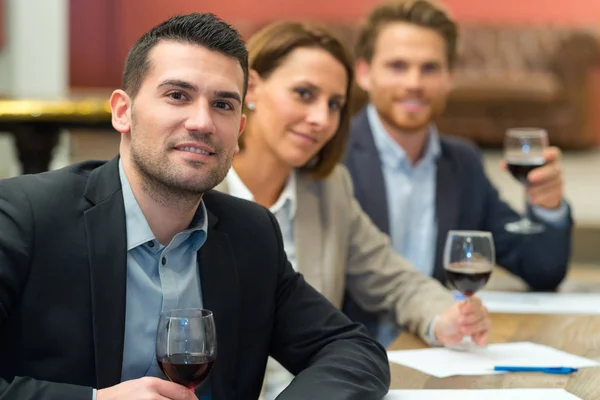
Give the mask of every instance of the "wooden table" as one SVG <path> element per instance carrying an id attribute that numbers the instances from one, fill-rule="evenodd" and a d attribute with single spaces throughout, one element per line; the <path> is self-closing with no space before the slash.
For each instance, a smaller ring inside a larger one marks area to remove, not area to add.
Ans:
<path id="1" fill-rule="evenodd" d="M 600 315 L 588 316 L 554 315 L 500 314 L 492 314 L 492 327 L 490 343 L 529 341 L 550 346 L 568 352 L 600 361 Z M 536 373 L 521 373 L 481 376 L 462 376 L 439 379 L 409 368 L 391 363 L 392 389 L 480 389 L 503 388 L 563 388 L 583 399 L 600 400 L 600 367 L 582 369 L 571 375 L 551 375 Z M 564 291 L 591 291 L 600 292 L 600 269 L 584 266 L 571 269 L 568 280 L 562 285 Z M 427 347 L 424 343 L 414 335 L 403 332 L 388 350 L 418 349 Z M 496 282 L 490 282 L 490 288 L 504 290 L 519 290 L 511 276 L 499 270 L 494 272 L 496 276 Z"/>
<path id="2" fill-rule="evenodd" d="M 586 264 L 575 264 L 570 267 L 566 278 L 560 286 L 558 292 L 580 293 L 600 293 L 600 265 Z M 485 290 L 500 291 L 507 291 L 522 292 L 527 291 L 526 285 L 520 280 L 516 278 L 505 270 L 498 267 L 494 271 L 488 284 L 486 285 Z"/>
<path id="3" fill-rule="evenodd" d="M 53 150 L 58 142 L 59 133 L 63 129 L 77 128 L 96 129 L 112 129 L 111 122 L 111 113 L 108 103 L 108 97 L 103 95 L 86 96 L 79 94 L 74 94 L 68 99 L 46 100 L 14 100 L 6 99 L 0 100 L 0 131 L 9 132 L 14 136 L 19 159 L 22 164 L 22 174 L 45 172 L 49 167 Z"/>

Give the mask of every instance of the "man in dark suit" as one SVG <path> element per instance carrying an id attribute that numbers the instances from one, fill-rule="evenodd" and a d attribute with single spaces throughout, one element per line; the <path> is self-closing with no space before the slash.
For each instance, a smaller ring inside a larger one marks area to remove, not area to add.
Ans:
<path id="1" fill-rule="evenodd" d="M 357 199 L 379 228 L 390 235 L 395 249 L 413 262 L 421 272 L 444 282 L 442 254 L 447 232 L 452 229 L 492 231 L 494 237 L 498 264 L 520 277 L 534 290 L 554 290 L 565 277 L 570 254 L 571 219 L 569 207 L 563 198 L 563 187 L 559 163 L 560 151 L 552 146 L 544 153 L 546 165 L 535 169 L 528 175 L 529 214 L 533 220 L 544 225 L 544 233 L 526 235 L 508 232 L 505 228 L 506 223 L 518 220 L 520 216 L 501 199 L 486 175 L 477 148 L 467 140 L 439 135 L 433 122 L 434 118 L 441 113 L 452 84 L 452 67 L 456 58 L 457 26 L 442 8 L 423 0 L 394 0 L 374 8 L 361 29 L 356 48 L 357 83 L 368 95 L 369 103 L 353 118 L 348 150 L 345 162 L 351 174 Z M 345 307 L 351 315 L 356 308 L 351 301 Z M 376 317 L 363 315 L 359 320 L 371 319 L 370 327 Z"/>
<path id="2" fill-rule="evenodd" d="M 207 384 L 197 391 L 201 399 L 256 399 L 260 391 L 267 357 L 271 354 L 297 377 L 282 394 L 281 399 L 380 399 L 387 391 L 390 378 L 385 350 L 345 317 L 302 279 L 287 262 L 277 221 L 264 207 L 209 190 L 226 176 L 246 119 L 241 112 L 247 83 L 248 67 L 246 48 L 235 30 L 209 13 L 174 17 L 149 31 L 133 47 L 124 66 L 123 89 L 114 91 L 110 100 L 114 128 L 121 133 L 120 156 L 108 162 L 85 162 L 56 171 L 0 181 L 0 398 L 26 400 L 193 399 L 195 393 L 165 379 L 157 365 L 154 352 L 159 312 L 177 308 L 207 308 L 214 312 L 218 346 L 217 359 Z"/>

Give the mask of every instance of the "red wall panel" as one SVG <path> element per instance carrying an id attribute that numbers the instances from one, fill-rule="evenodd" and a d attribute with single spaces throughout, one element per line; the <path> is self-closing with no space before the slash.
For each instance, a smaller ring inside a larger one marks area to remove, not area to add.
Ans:
<path id="1" fill-rule="evenodd" d="M 5 14 L 5 5 L 6 7 L 4 0 L 0 0 L 0 49 L 1 49 L 4 43 L 6 31 L 5 33 L 5 26 L 4 22 Z"/>
<path id="2" fill-rule="evenodd" d="M 357 21 L 379 1 L 367 0 L 255 0 L 170 0 L 70 0 L 70 82 L 73 87 L 119 87 L 123 63 L 129 48 L 140 35 L 152 26 L 177 13 L 202 12 L 213 12 L 236 26 L 243 34 L 246 26 L 284 18 L 311 19 L 330 21 Z M 443 2 L 459 22 L 535 23 L 600 25 L 600 0 L 508 0 L 496 1 L 474 0 L 445 0 Z M 2 42 L 2 7 L 4 0 L 0 0 L 0 47 Z M 600 90 L 599 89 L 597 103 L 600 107 Z M 596 126 L 600 126 L 600 114 Z M 600 81 L 595 86 L 600 89 Z"/>
<path id="3" fill-rule="evenodd" d="M 209 0 L 126 0 L 70 0 L 70 53 L 71 85 L 76 86 L 113 86 L 119 84 L 122 65 L 128 50 L 140 34 L 171 15 L 196 11 L 213 12 L 231 22 L 244 32 L 244 24 L 252 24 L 284 18 L 353 21 L 359 19 L 379 1 L 367 0 L 330 0 L 326 1 L 306 0 L 231 0 L 227 1 Z M 600 22 L 600 0 L 513 0 L 493 1 L 471 0 L 445 0 L 444 2 L 458 20 L 468 22 L 478 21 L 514 23 L 595 24 Z"/>
<path id="4" fill-rule="evenodd" d="M 115 33 L 114 5 L 121 1 L 107 0 L 69 0 L 69 66 L 70 86 L 75 87 L 111 87 L 118 83 L 119 62 L 116 58 L 116 43 L 120 39 Z"/>

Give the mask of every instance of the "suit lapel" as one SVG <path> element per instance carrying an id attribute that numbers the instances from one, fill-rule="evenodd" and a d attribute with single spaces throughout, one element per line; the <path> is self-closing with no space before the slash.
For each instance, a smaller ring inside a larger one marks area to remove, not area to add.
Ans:
<path id="1" fill-rule="evenodd" d="M 321 266 L 323 262 L 323 231 L 321 225 L 312 223 L 315 221 L 321 221 L 321 214 L 318 190 L 320 190 L 308 174 L 298 171 L 296 185 L 297 206 L 294 221 L 294 243 L 296 249 L 310 249 L 310 251 L 296 251 L 296 269 L 303 274 L 306 280 L 314 287 L 321 292 L 323 292 L 324 278 Z M 229 193 L 229 189 L 225 179 L 214 189 L 225 193 Z"/>
<path id="2" fill-rule="evenodd" d="M 356 197 L 364 210 L 371 218 L 377 227 L 388 235 L 390 231 L 389 224 L 388 209 L 385 185 L 381 163 L 379 155 L 368 120 L 366 109 L 363 109 L 357 116 L 352 123 L 351 131 L 350 148 L 347 164 L 354 181 Z"/>
<path id="3" fill-rule="evenodd" d="M 209 224 L 209 229 L 206 241 L 199 252 L 200 276 L 204 308 L 213 311 L 217 335 L 217 360 L 209 378 L 212 397 L 222 399 L 236 398 L 235 390 L 236 384 L 236 366 L 238 347 L 240 316 L 240 291 L 239 280 L 233 253 L 228 236 L 213 227 L 217 224 L 217 218 L 208 210 Z"/>
<path id="4" fill-rule="evenodd" d="M 89 178 L 85 196 L 93 205 L 84 214 L 84 220 L 87 237 L 91 283 L 94 344 L 97 385 L 98 389 L 114 385 L 120 382 L 123 354 L 125 318 L 127 257 L 125 212 L 118 171 L 118 159 L 114 159 L 93 171 Z"/>
<path id="5" fill-rule="evenodd" d="M 85 195 L 93 206 L 83 214 L 87 236 L 91 281 L 93 327 L 97 385 L 99 389 L 118 384 L 121 379 L 124 340 L 127 268 L 127 261 L 125 212 L 118 172 L 118 159 L 114 159 L 91 173 Z M 237 343 L 239 331 L 239 310 L 240 298 L 238 277 L 227 235 L 214 229 L 218 219 L 209 211 L 209 232 L 207 240 L 198 253 L 204 307 L 213 311 L 218 339 L 218 358 L 210 378 L 210 387 L 214 398 L 234 398 Z"/>
<path id="6" fill-rule="evenodd" d="M 445 147 L 443 139 L 441 139 L 442 150 L 437 165 L 436 190 L 436 206 L 437 228 L 436 251 L 434 273 L 434 277 L 441 282 L 445 281 L 443 265 L 443 252 L 445 244 L 447 232 L 457 227 L 460 196 L 460 190 L 459 171 L 456 170 L 456 165 L 452 160 Z"/>
<path id="7" fill-rule="evenodd" d="M 297 205 L 296 214 L 294 220 L 294 239 L 296 251 L 296 269 L 305 276 L 306 281 L 320 292 L 325 293 L 323 274 L 323 230 L 321 224 L 322 218 L 319 200 L 318 186 L 314 182 L 306 173 L 299 172 L 297 182 Z M 297 251 L 302 248 L 305 251 Z"/>

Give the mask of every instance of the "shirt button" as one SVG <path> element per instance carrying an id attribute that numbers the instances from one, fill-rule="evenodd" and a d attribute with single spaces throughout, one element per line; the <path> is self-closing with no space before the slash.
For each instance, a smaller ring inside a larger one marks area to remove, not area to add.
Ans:
<path id="1" fill-rule="evenodd" d="M 152 248 L 153 246 L 154 248 L 154 243 L 153 241 L 149 241 L 147 244 L 148 246 Z"/>
<path id="2" fill-rule="evenodd" d="M 166 265 L 167 262 L 166 257 L 162 257 L 162 264 L 163 266 Z"/>

